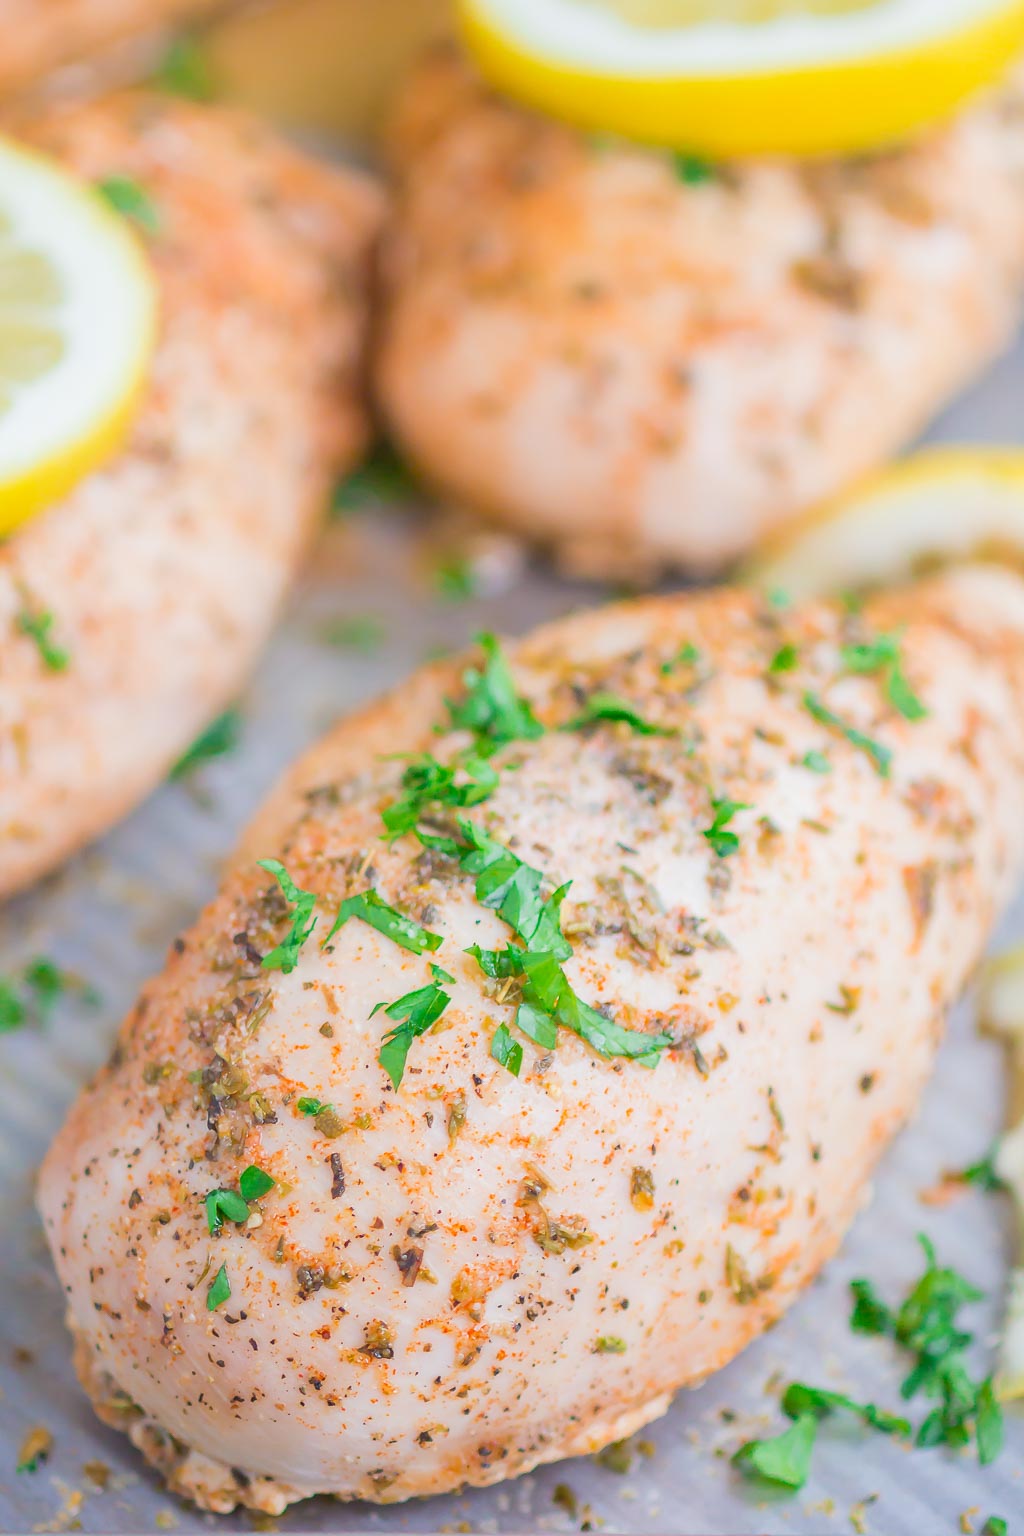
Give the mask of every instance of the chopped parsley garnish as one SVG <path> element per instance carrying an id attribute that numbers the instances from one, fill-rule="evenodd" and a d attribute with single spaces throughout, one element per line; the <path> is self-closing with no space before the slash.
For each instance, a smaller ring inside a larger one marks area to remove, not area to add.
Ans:
<path id="1" fill-rule="evenodd" d="M 593 1348 L 593 1352 L 599 1354 L 610 1354 L 617 1355 L 627 1353 L 627 1344 L 621 1337 L 612 1335 L 605 1335 L 596 1338 Z"/>
<path id="2" fill-rule="evenodd" d="M 221 1188 L 208 1192 L 205 1201 L 205 1206 L 208 1228 L 211 1236 L 216 1236 L 221 1230 L 225 1220 L 238 1224 L 244 1223 L 248 1219 L 249 1209 L 247 1201 L 237 1192 Z"/>
<path id="3" fill-rule="evenodd" d="M 693 154 L 682 151 L 675 151 L 672 155 L 672 165 L 676 178 L 685 185 L 694 186 L 713 182 L 716 178 L 715 168 L 711 163 Z"/>
<path id="4" fill-rule="evenodd" d="M 769 674 L 778 674 L 792 671 L 797 667 L 799 659 L 797 648 L 791 643 L 786 643 L 777 650 L 769 664 L 768 670 Z"/>
<path id="5" fill-rule="evenodd" d="M 523 1046 L 515 1040 L 506 1025 L 502 1023 L 497 1027 L 491 1041 L 490 1052 L 491 1057 L 517 1078 L 520 1073 L 523 1060 Z"/>
<path id="6" fill-rule="evenodd" d="M 378 1003 L 371 1013 L 371 1017 L 382 1010 L 395 1022 L 395 1027 L 385 1036 L 378 1055 L 379 1063 L 388 1074 L 396 1091 L 402 1082 L 408 1055 L 413 1040 L 428 1032 L 441 1016 L 451 1001 L 450 994 L 444 990 L 442 983 L 449 984 L 455 979 L 438 965 L 430 964 L 432 982 L 407 994 L 390 1004 Z"/>
<path id="7" fill-rule="evenodd" d="M 368 654 L 377 650 L 385 639 L 386 631 L 382 622 L 375 615 L 363 614 L 349 616 L 330 621 L 319 628 L 319 637 L 327 644 Z"/>
<path id="8" fill-rule="evenodd" d="M 24 603 L 17 615 L 15 620 L 18 631 L 33 641 L 46 669 L 53 672 L 62 672 L 67 670 L 71 660 L 69 651 L 54 642 L 52 634 L 56 621 L 52 611 L 43 609 L 34 610 Z"/>
<path id="9" fill-rule="evenodd" d="M 889 778 L 892 759 L 891 750 L 869 737 L 833 711 L 814 693 L 805 692 L 803 696 L 804 707 L 818 723 L 842 734 L 850 744 L 867 755 L 882 778 Z"/>
<path id="10" fill-rule="evenodd" d="M 467 601 L 476 595 L 477 587 L 477 576 L 473 564 L 465 556 L 451 555 L 437 562 L 434 572 L 434 581 L 438 594 L 447 601 L 455 603 Z"/>
<path id="11" fill-rule="evenodd" d="M 417 922 L 383 900 L 373 888 L 368 889 L 343 901 L 330 931 L 324 941 L 325 946 L 350 919 L 357 918 L 392 940 L 403 948 L 417 954 L 437 950 L 443 942 L 442 937 L 425 929 Z"/>
<path id="12" fill-rule="evenodd" d="M 254 1163 L 245 1168 L 240 1176 L 238 1191 L 221 1188 L 210 1191 L 205 1198 L 205 1209 L 210 1236 L 218 1236 L 225 1220 L 237 1224 L 246 1222 L 250 1214 L 250 1203 L 269 1192 L 276 1184 L 274 1178 Z"/>
<path id="13" fill-rule="evenodd" d="M 222 1265 L 216 1275 L 207 1292 L 206 1305 L 209 1311 L 215 1310 L 225 1302 L 231 1296 L 231 1289 L 226 1270 L 226 1265 Z"/>
<path id="14" fill-rule="evenodd" d="M 358 511 L 374 509 L 415 499 L 417 488 L 411 473 L 390 445 L 381 442 L 366 461 L 335 488 L 331 507 L 332 515 L 341 518 Z"/>
<path id="15" fill-rule="evenodd" d="M 96 182 L 96 190 L 113 209 L 134 224 L 147 235 L 154 235 L 160 232 L 161 219 L 153 200 L 143 187 L 134 179 L 124 176 L 114 175 Z"/>
<path id="16" fill-rule="evenodd" d="M 154 74 L 154 83 L 163 91 L 197 102 L 210 102 L 216 98 L 217 89 L 209 57 L 196 38 L 186 34 L 173 39 L 159 63 Z"/>
<path id="17" fill-rule="evenodd" d="M 576 730 L 604 721 L 625 723 L 637 734 L 645 736 L 665 736 L 675 734 L 672 730 L 654 724 L 644 719 L 632 704 L 611 693 L 598 691 L 588 697 L 580 713 L 564 725 L 564 730 Z"/>
<path id="18" fill-rule="evenodd" d="M 791 1383 L 782 1399 L 783 1412 L 795 1422 L 777 1437 L 747 1442 L 733 1457 L 733 1463 L 745 1473 L 794 1490 L 802 1488 L 807 1480 L 819 1424 L 834 1413 L 847 1412 L 859 1417 L 864 1424 L 886 1434 L 909 1436 L 911 1427 L 907 1420 L 879 1409 L 873 1404 L 860 1404 L 846 1395 L 811 1387 L 801 1383 Z"/>
<path id="19" fill-rule="evenodd" d="M 528 947 L 551 953 L 558 960 L 569 958 L 573 949 L 560 930 L 560 905 L 569 887 L 563 885 L 546 900 L 542 893 L 544 878 L 542 872 L 528 865 L 513 852 L 492 838 L 473 822 L 460 818 L 458 823 L 461 841 L 428 839 L 428 845 L 440 846 L 458 858 L 463 870 L 476 876 L 476 898 L 501 918 Z"/>
<path id="20" fill-rule="evenodd" d="M 808 1413 L 797 1418 L 790 1427 L 775 1437 L 747 1442 L 732 1456 L 733 1464 L 747 1475 L 753 1474 L 767 1482 L 796 1491 L 804 1487 L 809 1475 L 812 1455 L 817 1435 L 818 1421 L 816 1414 Z"/>
<path id="21" fill-rule="evenodd" d="M 711 826 L 703 830 L 702 834 L 719 858 L 725 858 L 737 852 L 740 846 L 739 836 L 733 831 L 728 829 L 728 824 L 738 812 L 751 808 L 748 803 L 736 802 L 726 797 L 711 796 L 713 819 Z"/>
<path id="22" fill-rule="evenodd" d="M 284 940 L 262 959 L 262 969 L 278 969 L 287 974 L 294 970 L 298 962 L 300 950 L 315 928 L 318 920 L 312 913 L 317 899 L 315 893 L 305 891 L 298 887 L 278 859 L 257 860 L 258 865 L 276 878 L 285 898 L 293 904 L 290 929 Z"/>
<path id="23" fill-rule="evenodd" d="M 970 1442 L 972 1427 L 980 1464 L 987 1465 L 997 1458 L 1003 1443 L 1003 1420 L 990 1377 L 976 1384 L 968 1375 L 963 1356 L 973 1337 L 961 1330 L 957 1315 L 962 1304 L 981 1299 L 981 1294 L 954 1270 L 937 1266 L 933 1248 L 926 1238 L 918 1237 L 926 1254 L 926 1271 L 894 1313 L 881 1299 L 867 1280 L 855 1280 L 850 1287 L 855 1302 L 849 1325 L 856 1332 L 890 1337 L 914 1356 L 912 1368 L 899 1389 L 905 1401 L 921 1393 L 938 1401 L 914 1433 L 910 1421 L 869 1404 L 861 1404 L 842 1394 L 793 1382 L 783 1395 L 782 1408 L 793 1424 L 776 1438 L 747 1442 L 732 1459 L 741 1470 L 790 1489 L 801 1489 L 806 1482 L 819 1423 L 836 1412 L 853 1413 L 867 1426 L 886 1434 L 913 1439 L 918 1448 L 940 1444 L 959 1448 Z"/>
<path id="24" fill-rule="evenodd" d="M 50 958 L 38 957 L 27 965 L 16 979 L 0 978 L 0 1034 L 9 1033 L 28 1024 L 45 1024 L 51 1017 L 59 999 L 69 992 L 76 992 L 84 1002 L 94 1005 L 100 1000 L 94 989 L 69 972 L 62 970 Z"/>
<path id="25" fill-rule="evenodd" d="M 862 675 L 881 675 L 886 695 L 893 706 L 903 717 L 913 723 L 927 717 L 927 709 L 911 688 L 903 670 L 901 654 L 901 636 L 897 633 L 881 634 L 871 641 L 843 646 L 840 659 L 847 672 Z"/>
<path id="26" fill-rule="evenodd" d="M 15 1469 L 18 1474 L 26 1473 L 31 1474 L 37 1472 L 42 1464 L 47 1461 L 53 1447 L 53 1435 L 42 1425 L 29 1430 L 21 1444 Z"/>
<path id="27" fill-rule="evenodd" d="M 527 701 L 516 693 L 513 677 L 498 641 L 493 634 L 482 633 L 476 638 L 485 658 L 483 668 L 469 667 L 462 676 L 466 695 L 461 701 L 446 700 L 452 728 L 467 729 L 499 746 L 517 740 L 534 740 L 543 735 L 544 729 Z"/>
<path id="28" fill-rule="evenodd" d="M 1002 1443 L 1002 1413 L 991 1389 L 991 1379 L 974 1384 L 964 1364 L 964 1352 L 974 1338 L 959 1325 L 958 1314 L 961 1305 L 982 1299 L 982 1294 L 955 1270 L 938 1266 L 932 1244 L 923 1236 L 918 1236 L 926 1257 L 926 1271 L 894 1314 L 877 1296 L 866 1281 L 852 1284 L 855 1303 L 850 1326 L 856 1331 L 890 1337 L 914 1357 L 912 1368 L 900 1387 L 902 1396 L 908 1401 L 920 1392 L 941 1402 L 924 1420 L 915 1436 L 918 1447 L 941 1444 L 957 1447 L 969 1444 L 973 1422 L 979 1460 L 984 1465 L 996 1458 Z"/>
<path id="29" fill-rule="evenodd" d="M 483 757 L 471 752 L 461 755 L 452 766 L 447 766 L 429 754 L 422 754 L 409 763 L 402 776 L 402 794 L 382 811 L 382 819 L 391 840 L 412 831 L 431 807 L 469 808 L 483 802 L 494 792 L 498 782 L 498 771 Z"/>
<path id="30" fill-rule="evenodd" d="M 801 761 L 803 766 L 809 770 L 821 775 L 826 775 L 832 773 L 832 766 L 827 756 L 817 750 L 811 750 L 806 753 Z"/>
<path id="31" fill-rule="evenodd" d="M 273 1188 L 276 1182 L 272 1176 L 257 1165 L 251 1164 L 244 1169 L 239 1179 L 239 1191 L 242 1198 L 249 1203 L 259 1199 Z"/>
<path id="32" fill-rule="evenodd" d="M 544 876 L 473 823 L 459 818 L 460 839 L 420 836 L 425 843 L 458 858 L 462 869 L 475 876 L 476 899 L 499 915 L 525 947 L 490 952 L 475 946 L 468 951 L 490 977 L 518 977 L 522 999 L 516 1015 L 516 1026 L 543 1049 L 552 1049 L 557 1043 L 557 1025 L 570 1029 L 605 1058 L 623 1057 L 653 1068 L 664 1050 L 673 1043 L 671 1035 L 627 1030 L 578 997 L 559 963 L 572 955 L 572 947 L 561 931 L 560 908 L 569 886 L 561 886 L 545 899 L 543 892 Z"/>
<path id="33" fill-rule="evenodd" d="M 995 1168 L 998 1146 L 993 1146 L 983 1159 L 957 1172 L 951 1176 L 959 1182 L 968 1184 L 978 1188 L 987 1193 L 1000 1193 L 1008 1190 L 1008 1185 Z"/>
<path id="34" fill-rule="evenodd" d="M 237 708 L 230 708 L 215 719 L 202 733 L 172 768 L 169 775 L 171 780 L 179 780 L 188 776 L 204 763 L 233 752 L 239 744 L 243 716 Z"/>
<path id="35" fill-rule="evenodd" d="M 1007 1536 L 1008 1528 L 1007 1521 L 999 1516 L 989 1516 L 981 1529 L 980 1536 Z"/>
<path id="36" fill-rule="evenodd" d="M 315 1097 L 300 1097 L 297 1102 L 297 1107 L 302 1115 L 309 1117 L 315 1117 L 325 1109 L 331 1107 Z"/>
<path id="37" fill-rule="evenodd" d="M 680 665 L 694 666 L 701 660 L 701 654 L 698 648 L 691 642 L 686 642 L 674 656 L 661 664 L 659 670 L 662 675 L 668 675 Z"/>

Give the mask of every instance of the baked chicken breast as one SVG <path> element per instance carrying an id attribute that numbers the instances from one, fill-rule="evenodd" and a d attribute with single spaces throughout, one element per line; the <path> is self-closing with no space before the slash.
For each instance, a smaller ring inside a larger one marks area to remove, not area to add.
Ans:
<path id="1" fill-rule="evenodd" d="M 133 34 L 151 33 L 175 23 L 187 21 L 212 10 L 225 0 L 0 0 L 0 95 L 37 83 L 54 69 L 77 60 Z"/>
<path id="2" fill-rule="evenodd" d="M 944 130 L 896 153 L 828 163 L 769 161 L 706 166 L 687 158 L 592 138 L 494 96 L 450 53 L 425 63 L 400 104 L 391 140 L 399 189 L 389 244 L 388 297 L 378 359 L 379 392 L 394 435 L 427 477 L 450 498 L 552 547 L 563 564 L 586 575 L 646 577 L 663 566 L 712 573 L 758 544 L 770 531 L 886 459 L 1009 341 L 1018 318 L 1024 269 L 1024 76 Z"/>
<path id="3" fill-rule="evenodd" d="M 90 181 L 125 177 L 142 191 L 159 227 L 145 238 L 161 289 L 161 332 L 146 395 L 123 453 L 0 546 L 0 896 L 29 882 L 113 823 L 153 788 L 203 725 L 235 695 L 271 624 L 335 475 L 355 462 L 367 438 L 362 371 L 370 256 L 379 216 L 379 195 L 367 181 L 309 160 L 245 117 L 154 96 L 134 95 L 50 115 L 25 135 Z M 25 629 L 25 615 L 46 622 L 59 665 Z"/>
<path id="4" fill-rule="evenodd" d="M 626 604 L 548 625 L 504 655 L 491 641 L 471 659 L 435 666 L 340 727 L 295 768 L 249 831 L 218 895 L 132 1010 L 110 1062 L 74 1108 L 41 1170 L 40 1207 L 67 1299 L 81 1378 L 102 1418 L 125 1429 L 174 1489 L 219 1512 L 241 1504 L 272 1512 L 315 1492 L 390 1501 L 503 1479 L 555 1458 L 596 1450 L 661 1414 L 675 1391 L 719 1368 L 780 1315 L 833 1252 L 863 1200 L 877 1156 L 914 1107 L 940 1037 L 944 1010 L 968 975 L 1024 861 L 1024 582 L 978 566 L 870 604 L 859 616 L 829 605 L 784 612 L 735 591 Z"/>

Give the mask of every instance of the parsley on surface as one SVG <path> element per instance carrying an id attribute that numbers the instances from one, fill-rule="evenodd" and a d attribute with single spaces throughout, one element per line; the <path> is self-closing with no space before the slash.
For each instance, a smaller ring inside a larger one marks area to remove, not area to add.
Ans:
<path id="1" fill-rule="evenodd" d="M 100 1001 L 95 990 L 72 973 L 61 969 L 54 961 L 46 957 L 37 957 L 28 964 L 16 978 L 0 978 L 0 1034 L 9 1033 L 28 1024 L 44 1024 L 48 1022 L 60 998 L 71 992 L 77 993 L 84 1003 L 94 1006 Z"/>
<path id="2" fill-rule="evenodd" d="M 818 1419 L 814 1413 L 806 1413 L 797 1418 L 790 1427 L 775 1437 L 747 1442 L 732 1457 L 733 1464 L 747 1475 L 755 1475 L 763 1480 L 795 1491 L 803 1488 L 809 1475 L 812 1455 L 817 1435 Z"/>
<path id="3" fill-rule="evenodd" d="M 830 709 L 816 694 L 808 691 L 803 696 L 804 707 L 818 723 L 842 734 L 850 744 L 867 755 L 882 778 L 889 778 L 892 759 L 891 750 L 869 737 Z"/>
<path id="4" fill-rule="evenodd" d="M 672 155 L 672 165 L 676 178 L 685 185 L 694 186 L 713 182 L 716 178 L 715 168 L 711 163 L 696 155 L 682 151 L 675 151 Z"/>
<path id="5" fill-rule="evenodd" d="M 381 620 L 372 614 L 357 614 L 329 621 L 321 626 L 318 633 L 323 642 L 336 647 L 353 650 L 368 655 L 379 649 L 386 637 L 386 629 Z"/>
<path id="6" fill-rule="evenodd" d="M 275 1185 L 275 1179 L 257 1165 L 249 1164 L 240 1175 L 238 1191 L 220 1188 L 210 1191 L 205 1198 L 205 1207 L 209 1232 L 211 1236 L 219 1235 L 225 1220 L 237 1224 L 245 1223 L 250 1214 L 250 1203 L 269 1192 Z"/>
<path id="7" fill-rule="evenodd" d="M 908 1437 L 911 1427 L 907 1420 L 879 1409 L 873 1404 L 861 1404 L 846 1395 L 794 1382 L 786 1389 L 782 1401 L 783 1411 L 794 1423 L 776 1437 L 746 1442 L 733 1457 L 733 1464 L 745 1473 L 793 1490 L 801 1489 L 807 1482 L 819 1424 L 836 1413 L 849 1413 L 861 1419 L 864 1424 L 886 1434 Z"/>
<path id="8" fill-rule="evenodd" d="M 691 642 L 686 642 L 673 657 L 661 664 L 659 670 L 662 675 L 668 675 L 679 665 L 695 666 L 701 660 L 701 654 L 698 648 Z"/>
<path id="9" fill-rule="evenodd" d="M 673 1043 L 671 1035 L 627 1030 L 578 997 L 559 963 L 571 957 L 573 948 L 561 931 L 560 907 L 569 886 L 561 886 L 548 897 L 543 895 L 544 876 L 473 823 L 459 818 L 459 839 L 422 837 L 425 842 L 457 857 L 463 870 L 475 876 L 476 899 L 499 915 L 525 947 L 508 947 L 502 951 L 489 951 L 473 946 L 469 951 L 489 977 L 519 977 L 522 997 L 516 1016 L 517 1027 L 544 1050 L 557 1044 L 557 1025 L 567 1027 L 605 1058 L 624 1057 L 648 1066 L 656 1065 L 661 1052 Z"/>
<path id="10" fill-rule="evenodd" d="M 711 826 L 703 830 L 702 834 L 719 858 L 725 858 L 737 852 L 740 846 L 739 836 L 733 831 L 728 829 L 728 824 L 738 812 L 751 808 L 748 804 L 734 801 L 726 797 L 711 796 L 713 819 Z"/>
<path id="11" fill-rule="evenodd" d="M 199 767 L 207 762 L 235 751 L 239 744 L 242 722 L 241 711 L 233 707 L 222 713 L 206 728 L 170 770 L 169 778 L 176 781 L 187 777 Z"/>
<path id="12" fill-rule="evenodd" d="M 829 775 L 832 771 L 832 766 L 827 756 L 819 751 L 809 750 L 802 759 L 802 765 L 811 771 L 821 775 Z"/>
<path id="13" fill-rule="evenodd" d="M 249 1209 L 247 1201 L 237 1192 L 222 1188 L 218 1188 L 209 1192 L 205 1198 L 205 1207 L 209 1234 L 214 1237 L 220 1232 L 225 1220 L 239 1225 L 248 1219 Z"/>
<path id="14" fill-rule="evenodd" d="M 503 1023 L 497 1027 L 491 1041 L 490 1052 L 491 1057 L 504 1067 L 515 1077 L 519 1076 L 523 1060 L 523 1046 L 512 1035 L 507 1026 Z"/>
<path id="15" fill-rule="evenodd" d="M 905 1401 L 921 1393 L 940 1402 L 917 1429 L 917 1446 L 944 1444 L 957 1447 L 970 1443 L 972 1423 L 979 1459 L 984 1465 L 995 1458 L 1001 1445 L 1002 1414 L 992 1392 L 990 1379 L 975 1384 L 969 1376 L 963 1355 L 974 1336 L 963 1331 L 957 1316 L 962 1305 L 982 1299 L 982 1294 L 955 1270 L 937 1265 L 933 1247 L 925 1236 L 918 1236 L 926 1258 L 926 1270 L 894 1313 L 883 1304 L 865 1281 L 855 1281 L 852 1287 L 855 1304 L 849 1325 L 856 1331 L 890 1337 L 913 1356 L 912 1368 L 900 1387 Z"/>
<path id="16" fill-rule="evenodd" d="M 917 1447 L 945 1445 L 959 1448 L 969 1443 L 973 1431 L 979 1462 L 985 1466 L 997 1458 L 1003 1444 L 1003 1418 L 990 1377 L 975 1384 L 964 1365 L 964 1352 L 974 1339 L 959 1326 L 958 1315 L 961 1305 L 981 1299 L 981 1294 L 956 1271 L 937 1265 L 933 1246 L 921 1235 L 927 1269 L 894 1312 L 880 1299 L 871 1283 L 863 1279 L 852 1281 L 853 1308 L 849 1323 L 854 1332 L 890 1337 L 913 1356 L 912 1367 L 899 1388 L 905 1402 L 922 1393 L 939 1403 L 925 1417 L 915 1433 L 909 1420 L 838 1393 L 793 1382 L 783 1394 L 782 1409 L 794 1423 L 777 1437 L 747 1442 L 732 1459 L 740 1470 L 793 1490 L 805 1486 L 819 1424 L 835 1413 L 850 1413 L 880 1433 L 913 1439 Z"/>
<path id="17" fill-rule="evenodd" d="M 161 220 L 157 208 L 147 191 L 135 180 L 126 176 L 114 175 L 96 182 L 96 190 L 109 206 L 131 222 L 147 235 L 154 235 L 160 232 Z"/>
<path id="18" fill-rule="evenodd" d="M 422 754 L 412 760 L 402 773 L 402 793 L 381 813 L 390 840 L 415 830 L 418 823 L 432 807 L 469 808 L 481 803 L 492 795 L 498 783 L 498 772 L 485 757 L 471 753 L 463 754 L 450 766 L 443 764 L 430 754 Z"/>
<path id="19" fill-rule="evenodd" d="M 294 882 L 283 865 L 276 859 L 257 860 L 258 865 L 276 878 L 285 898 L 293 904 L 290 929 L 284 940 L 262 959 L 262 969 L 278 969 L 287 974 L 294 970 L 298 962 L 299 952 L 316 927 L 318 919 L 312 914 L 317 899 L 315 893 L 302 890 Z"/>
<path id="20" fill-rule="evenodd" d="M 45 668 L 53 672 L 65 672 L 70 664 L 70 652 L 53 641 L 52 633 L 56 620 L 52 611 L 43 609 L 35 610 L 24 604 L 18 613 L 15 620 L 18 631 L 33 641 Z"/>
<path id="21" fill-rule="evenodd" d="M 216 1275 L 207 1292 L 206 1302 L 207 1310 L 211 1311 L 215 1310 L 225 1302 L 231 1295 L 231 1289 L 226 1270 L 226 1265 L 222 1265 Z"/>
<path id="22" fill-rule="evenodd" d="M 298 1099 L 297 1106 L 301 1114 L 307 1117 L 315 1117 L 325 1109 L 332 1107 L 317 1098 L 304 1096 Z"/>
<path id="23" fill-rule="evenodd" d="M 364 463 L 336 486 L 332 499 L 331 511 L 334 517 L 343 518 L 354 512 L 382 507 L 415 499 L 417 492 L 415 481 L 407 467 L 390 445 L 381 442 Z"/>
<path id="24" fill-rule="evenodd" d="M 209 102 L 215 99 L 218 92 L 209 57 L 196 38 L 185 34 L 172 40 L 154 72 L 154 83 L 165 92 L 196 102 Z"/>
<path id="25" fill-rule="evenodd" d="M 799 658 L 796 646 L 791 643 L 786 643 L 777 650 L 769 663 L 768 672 L 772 674 L 779 674 L 791 671 L 797 667 Z"/>
<path id="26" fill-rule="evenodd" d="M 251 1164 L 244 1169 L 239 1179 L 239 1191 L 243 1199 L 249 1203 L 253 1202 L 269 1192 L 276 1182 L 272 1176 L 257 1165 Z"/>
<path id="27" fill-rule="evenodd" d="M 645 736 L 666 736 L 676 734 L 673 730 L 652 723 L 643 718 L 634 706 L 612 693 L 598 691 L 587 697 L 581 712 L 563 726 L 564 730 L 577 730 L 603 721 L 626 723 L 637 734 Z"/>
<path id="28" fill-rule="evenodd" d="M 402 1082 L 409 1050 L 413 1041 L 430 1030 L 446 1009 L 452 998 L 442 984 L 450 984 L 455 978 L 438 966 L 432 963 L 430 968 L 432 979 L 430 983 L 405 995 L 390 1004 L 378 1003 L 371 1012 L 371 1017 L 382 1010 L 396 1025 L 385 1037 L 378 1055 L 379 1063 L 388 1074 L 396 1091 Z"/>
<path id="29" fill-rule="evenodd" d="M 408 951 L 419 954 L 437 950 L 443 942 L 442 937 L 425 929 L 417 922 L 383 900 L 372 887 L 342 902 L 332 928 L 324 941 L 325 946 L 350 919 L 355 918 L 364 922 Z"/>
<path id="30" fill-rule="evenodd" d="M 456 729 L 467 729 L 497 745 L 503 745 L 516 740 L 535 740 L 545 732 L 527 701 L 517 694 L 512 674 L 498 641 L 492 633 L 481 633 L 476 639 L 484 654 L 483 667 L 470 667 L 463 673 L 464 698 L 458 701 L 446 700 L 451 726 Z"/>
<path id="31" fill-rule="evenodd" d="M 623 1354 L 627 1352 L 627 1343 L 620 1336 L 604 1335 L 596 1338 L 592 1352 L 600 1354 Z"/>
<path id="32" fill-rule="evenodd" d="M 1004 1192 L 1009 1188 L 1006 1182 L 996 1170 L 997 1147 L 992 1147 L 984 1158 L 952 1175 L 958 1181 L 979 1188 L 987 1193 L 997 1193 Z"/>
<path id="33" fill-rule="evenodd" d="M 913 723 L 927 717 L 927 709 L 911 688 L 903 670 L 901 651 L 901 636 L 897 633 L 881 634 L 870 641 L 844 646 L 841 651 L 841 662 L 848 672 L 861 675 L 881 675 L 885 692 L 891 704 L 903 717 Z"/>

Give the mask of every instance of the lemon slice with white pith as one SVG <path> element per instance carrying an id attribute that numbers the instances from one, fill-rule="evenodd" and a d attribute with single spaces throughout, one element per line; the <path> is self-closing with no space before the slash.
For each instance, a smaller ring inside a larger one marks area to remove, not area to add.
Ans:
<path id="1" fill-rule="evenodd" d="M 780 590 L 795 602 L 845 592 L 856 592 L 897 584 L 934 567 L 974 558 L 996 559 L 1024 570 L 1024 448 L 975 447 L 925 449 L 871 478 L 843 497 L 797 522 L 770 545 L 745 573 L 748 581 L 765 591 Z"/>
<path id="2" fill-rule="evenodd" d="M 100 465 L 118 446 L 134 411 L 154 344 L 157 289 L 141 246 L 122 216 L 95 191 L 80 184 L 45 159 L 0 138 L 0 538 L 67 493 L 78 479 Z"/>
<path id="3" fill-rule="evenodd" d="M 999 76 L 1024 45 L 1024 0 L 458 0 L 464 36 L 486 78 L 525 103 L 586 128 L 717 157 L 771 153 L 816 155 L 861 152 L 900 140 L 950 115 L 963 100 Z"/>

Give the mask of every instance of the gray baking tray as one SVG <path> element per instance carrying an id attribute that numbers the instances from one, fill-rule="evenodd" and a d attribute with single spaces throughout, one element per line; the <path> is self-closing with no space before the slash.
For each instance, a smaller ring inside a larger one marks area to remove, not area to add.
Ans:
<path id="1" fill-rule="evenodd" d="M 85 978 L 100 994 L 99 1004 L 69 996 L 48 1025 L 0 1037 L 0 1530 L 11 1532 L 70 1530 L 112 1533 L 251 1529 L 249 1516 L 205 1517 L 170 1497 L 125 1440 L 97 1423 L 73 1376 L 60 1295 L 32 1206 L 33 1171 L 76 1089 L 107 1053 L 119 1018 L 176 933 L 214 891 L 219 863 L 280 770 L 335 718 L 393 683 L 429 654 L 465 643 L 481 626 L 514 633 L 607 593 L 565 581 L 500 538 L 476 539 L 467 547 L 482 590 L 462 601 L 439 592 L 438 568 L 460 553 L 461 537 L 414 507 L 365 510 L 331 526 L 241 704 L 245 722 L 240 748 L 183 783 L 169 784 L 106 839 L 28 896 L 0 911 L 0 976 L 42 953 Z M 847 1285 L 852 1276 L 870 1275 L 889 1298 L 902 1294 L 921 1269 L 915 1233 L 931 1235 L 941 1255 L 987 1291 L 990 1300 L 975 1309 L 980 1369 L 991 1351 L 1013 1239 L 1006 1199 L 970 1189 L 941 1208 L 921 1199 L 944 1172 L 979 1159 L 1001 1125 L 1003 1066 L 996 1047 L 976 1036 L 970 997 L 957 1009 L 918 1120 L 900 1137 L 878 1173 L 873 1201 L 858 1220 L 839 1258 L 778 1327 L 700 1389 L 685 1393 L 624 1457 L 628 1471 L 581 1459 L 539 1471 L 504 1487 L 383 1509 L 318 1500 L 297 1507 L 269 1527 L 286 1532 L 535 1532 L 587 1530 L 703 1536 L 861 1532 L 901 1536 L 979 1531 L 990 1513 L 1024 1533 L 1024 1417 L 1009 1416 L 1006 1449 L 996 1466 L 980 1471 L 972 1456 L 909 1449 L 880 1437 L 838 1428 L 821 1437 L 810 1484 L 801 1494 L 764 1500 L 739 1481 L 727 1458 L 745 1438 L 779 1429 L 778 1383 L 797 1377 L 894 1406 L 902 1372 L 889 1344 L 849 1333 Z M 1024 441 L 1024 347 L 946 415 L 933 437 Z M 14 1473 L 24 1433 L 38 1424 L 53 1434 L 52 1454 L 36 1473 Z M 324 633 L 349 629 L 369 647 L 368 617 L 380 632 L 372 648 L 329 644 Z M 996 939 L 994 948 L 1024 937 L 1024 899 Z"/>

